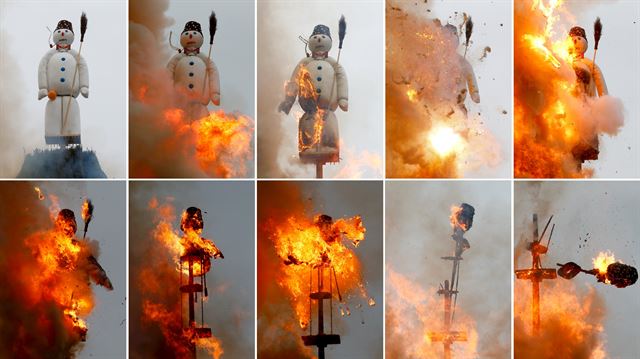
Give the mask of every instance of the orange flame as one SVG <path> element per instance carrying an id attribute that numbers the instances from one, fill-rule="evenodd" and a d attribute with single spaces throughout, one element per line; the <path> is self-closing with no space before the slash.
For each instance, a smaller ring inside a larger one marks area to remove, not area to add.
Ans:
<path id="1" fill-rule="evenodd" d="M 607 273 L 608 266 L 616 261 L 614 254 L 610 252 L 600 252 L 597 257 L 593 258 L 593 263 L 594 269 L 596 269 L 599 273 L 603 275 Z M 605 283 L 610 284 L 609 279 L 605 279 Z"/>
<path id="2" fill-rule="evenodd" d="M 468 230 L 467 225 L 466 223 L 462 223 L 458 221 L 458 217 L 463 208 L 458 206 L 452 206 L 451 209 L 450 222 L 452 226 L 452 228 L 459 228 L 466 232 Z"/>
<path id="3" fill-rule="evenodd" d="M 41 201 L 45 199 L 45 196 L 39 187 L 35 186 L 34 189 L 38 196 L 38 199 Z"/>
<path id="4" fill-rule="evenodd" d="M 277 280 L 280 287 L 286 291 L 293 307 L 300 327 L 304 329 L 308 326 L 310 317 L 309 306 L 310 274 L 314 268 L 326 268 L 323 272 L 323 280 L 326 285 L 334 285 L 331 279 L 331 272 L 335 273 L 334 281 L 338 282 L 337 286 L 341 293 L 343 307 L 340 308 L 342 315 L 349 315 L 350 311 L 346 303 L 347 299 L 355 292 L 365 299 L 368 295 L 362 279 L 362 265 L 354 250 L 365 238 L 366 229 L 363 224 L 360 216 L 339 219 L 335 221 L 327 220 L 327 217 L 317 216 L 313 219 L 300 215 L 290 217 L 282 223 L 269 223 L 270 232 L 270 238 L 274 245 L 278 256 L 283 260 Z M 375 305 L 373 298 L 367 298 L 367 303 L 371 306 Z M 348 246 L 342 238 L 349 240 L 352 246 Z M 332 293 L 336 296 L 337 292 Z"/>
<path id="5" fill-rule="evenodd" d="M 305 144 L 303 140 L 303 134 L 299 132 L 298 147 L 299 152 L 312 148 L 320 143 L 324 125 L 324 118 L 325 110 L 317 108 L 314 117 L 314 125 L 313 134 L 306 133 L 307 138 L 311 138 L 312 139 L 311 143 Z M 315 90 L 311 76 L 307 68 L 302 66 L 298 72 L 296 81 L 297 81 L 299 92 L 298 96 L 303 100 L 313 100 L 317 105 L 318 95 Z"/>

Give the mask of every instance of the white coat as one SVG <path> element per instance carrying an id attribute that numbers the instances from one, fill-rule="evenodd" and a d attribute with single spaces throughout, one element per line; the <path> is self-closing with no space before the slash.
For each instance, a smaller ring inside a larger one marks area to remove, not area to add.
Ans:
<path id="1" fill-rule="evenodd" d="M 200 53 L 196 54 L 190 54 L 178 53 L 172 57 L 167 66 L 174 83 L 175 89 L 186 96 L 190 101 L 188 110 L 186 109 L 188 116 L 191 120 L 196 120 L 208 115 L 207 105 L 211 101 L 218 106 L 220 93 L 219 74 L 215 63 L 205 55 Z"/>

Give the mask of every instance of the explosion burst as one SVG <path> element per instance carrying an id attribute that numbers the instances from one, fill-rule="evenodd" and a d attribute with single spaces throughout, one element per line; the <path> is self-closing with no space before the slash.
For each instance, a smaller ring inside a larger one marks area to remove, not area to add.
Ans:
<path id="1" fill-rule="evenodd" d="M 471 21 L 465 13 L 455 17 L 455 21 L 461 21 L 460 26 L 442 25 L 439 20 L 424 18 L 422 9 L 414 8 L 422 5 L 397 2 L 387 2 L 386 15 L 387 19 L 386 112 L 387 146 L 387 177 L 461 177 L 467 172 L 486 167 L 495 167 L 500 161 L 500 150 L 492 134 L 485 125 L 484 115 L 476 111 L 469 111 L 464 100 L 469 96 L 475 103 L 480 101 L 477 85 L 470 63 L 471 59 L 458 54 L 458 46 L 464 46 L 466 34 L 460 29 L 469 28 L 468 35 L 471 36 Z"/>

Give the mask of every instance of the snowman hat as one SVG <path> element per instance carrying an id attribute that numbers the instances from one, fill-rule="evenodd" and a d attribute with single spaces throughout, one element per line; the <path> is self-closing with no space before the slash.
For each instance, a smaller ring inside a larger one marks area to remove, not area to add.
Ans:
<path id="1" fill-rule="evenodd" d="M 587 37 L 584 28 L 577 26 L 575 26 L 571 28 L 569 32 L 569 36 L 574 37 L 578 36 L 586 39 Z"/>
<path id="2" fill-rule="evenodd" d="M 312 36 L 317 35 L 319 34 L 328 36 L 331 40 L 330 29 L 325 25 L 319 24 L 314 27 L 313 32 L 311 35 Z"/>
<path id="3" fill-rule="evenodd" d="M 200 23 L 199 23 L 195 21 L 188 21 L 185 25 L 183 32 L 188 31 L 196 31 L 202 34 L 201 26 Z"/>
<path id="4" fill-rule="evenodd" d="M 66 20 L 60 20 L 57 25 L 56 29 L 53 31 L 56 31 L 60 29 L 65 29 L 69 30 L 73 33 L 72 23 L 70 21 Z"/>

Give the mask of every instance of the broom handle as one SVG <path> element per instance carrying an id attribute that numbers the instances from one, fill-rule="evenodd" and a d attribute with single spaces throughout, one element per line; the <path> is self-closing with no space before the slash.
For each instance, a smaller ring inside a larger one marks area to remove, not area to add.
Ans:
<path id="1" fill-rule="evenodd" d="M 72 93 L 68 100 L 64 118 L 62 123 L 61 124 L 61 130 L 60 128 L 61 135 L 66 123 L 68 118 L 70 103 L 73 96 L 73 90 L 75 85 L 75 81 L 78 70 L 78 60 L 80 56 L 83 44 L 81 41 L 80 45 L 77 58 L 76 57 L 76 62 L 72 81 L 71 86 Z"/>
<path id="2" fill-rule="evenodd" d="M 203 86 L 202 93 L 202 97 L 204 97 L 207 83 L 208 75 L 208 68 L 207 68 L 205 72 L 205 76 Z M 208 59 L 210 62 L 212 48 L 212 44 L 210 44 L 210 46 L 208 54 Z M 206 65 L 208 66 L 208 62 Z M 207 102 L 208 104 L 208 101 Z"/>

